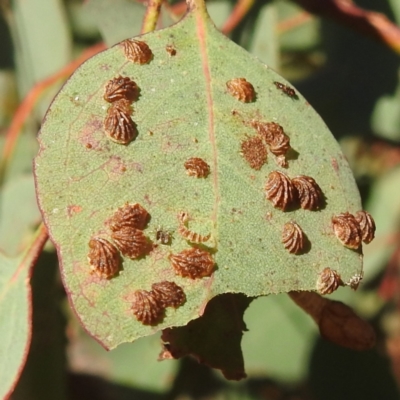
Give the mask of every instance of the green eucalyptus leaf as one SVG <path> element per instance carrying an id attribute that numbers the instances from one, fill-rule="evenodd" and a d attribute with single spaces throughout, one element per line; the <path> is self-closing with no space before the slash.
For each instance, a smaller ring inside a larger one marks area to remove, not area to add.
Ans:
<path id="1" fill-rule="evenodd" d="M 29 280 L 30 265 L 23 262 L 23 257 L 19 257 L 14 259 L 9 258 L 0 253 L 0 313 L 1 317 L 0 332 L 0 356 L 2 360 L 0 371 L 0 398 L 6 398 L 11 393 L 16 384 L 24 366 L 29 348 L 31 337 L 31 290 Z"/>
<path id="2" fill-rule="evenodd" d="M 61 90 L 49 109 L 39 135 L 40 151 L 34 162 L 38 200 L 50 236 L 58 250 L 63 278 L 71 303 L 88 332 L 108 349 L 163 329 L 185 325 L 202 314 L 209 300 L 223 293 L 241 293 L 253 297 L 295 290 L 315 290 L 319 274 L 326 266 L 338 271 L 345 283 L 362 271 L 362 255 L 342 246 L 332 232 L 331 216 L 345 211 L 354 212 L 360 209 L 360 199 L 351 171 L 338 145 L 321 119 L 302 96 L 291 98 L 275 87 L 274 81 L 286 82 L 275 72 L 229 40 L 216 29 L 203 8 L 194 6 L 181 22 L 169 28 L 138 37 L 148 44 L 155 56 L 147 65 L 137 65 L 126 60 L 121 44 L 95 56 L 80 67 Z M 144 234 L 153 242 L 152 251 L 138 259 L 123 258 L 123 271 L 113 279 L 103 280 L 91 274 L 87 258 L 89 238 L 100 233 L 107 234 L 105 222 L 126 202 L 140 204 L 152 215 Z M 137 125 L 138 137 L 127 146 L 111 142 L 104 132 L 103 124 L 109 105 L 103 98 L 105 85 L 117 75 L 129 76 L 140 86 L 140 97 L 133 105 L 133 119 Z M 264 188 L 268 174 L 274 170 L 283 170 L 290 176 L 311 175 L 319 184 L 326 198 L 326 206 L 316 212 L 300 209 L 284 212 L 275 208 L 265 197 Z M 257 134 L 248 122 L 254 119 L 279 122 L 290 137 L 293 150 L 287 170 L 280 168 L 274 156 L 269 153 L 268 162 L 259 170 L 252 169 L 241 155 L 241 141 Z M 171 266 L 170 255 L 194 247 L 178 233 L 179 222 L 176 215 L 183 211 L 191 215 L 190 228 L 202 234 L 211 233 L 212 238 L 204 245 L 217 263 L 212 276 L 194 280 L 177 276 Z M 144 325 L 136 320 L 131 309 L 132 294 L 137 290 L 150 290 L 153 282 L 174 281 L 184 289 L 187 301 L 178 309 L 168 308 L 164 319 L 155 326 Z M 312 244 L 309 251 L 301 255 L 290 254 L 281 243 L 282 226 L 292 220 L 300 224 Z M 257 96 L 254 102 L 242 103 L 227 92 L 226 81 L 244 76 L 254 86 Z M 210 166 L 210 174 L 205 179 L 188 176 L 183 164 L 189 157 L 202 157 Z M 173 233 L 170 245 L 157 244 L 155 234 L 160 227 Z M 170 43 L 176 48 L 176 56 L 171 56 L 165 49 Z"/>

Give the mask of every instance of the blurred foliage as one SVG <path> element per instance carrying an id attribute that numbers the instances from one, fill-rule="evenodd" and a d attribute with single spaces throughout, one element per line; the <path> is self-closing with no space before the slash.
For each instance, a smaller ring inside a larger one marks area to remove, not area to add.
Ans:
<path id="1" fill-rule="evenodd" d="M 355 294 L 341 288 L 334 296 L 354 305 L 357 311 L 371 320 L 381 337 L 377 349 L 364 354 L 338 348 L 320 339 L 310 319 L 282 295 L 258 299 L 251 304 L 244 317 L 248 330 L 243 340 L 244 358 L 249 378 L 239 383 L 225 382 L 220 374 L 194 362 L 189 358 L 159 362 L 155 359 L 159 349 L 156 337 L 146 338 L 107 353 L 79 328 L 79 323 L 67 307 L 54 252 L 50 244 L 39 260 L 32 279 L 33 295 L 33 337 L 27 363 L 12 399 L 173 399 L 177 398 L 305 400 L 353 399 L 397 399 L 400 382 L 400 316 L 399 312 L 400 274 L 400 226 L 399 201 L 400 125 L 399 58 L 392 50 L 355 31 L 306 13 L 298 6 L 282 0 L 264 2 L 258 1 L 230 34 L 233 39 L 290 80 L 320 114 L 341 144 L 356 176 L 366 209 L 374 215 L 377 226 L 377 238 L 366 250 L 364 283 Z M 116 31 L 115 41 L 127 25 L 117 22 L 128 16 L 131 8 L 144 10 L 143 5 L 128 0 L 116 2 L 115 15 L 98 15 L 90 9 L 95 0 L 89 1 L 85 7 L 77 0 L 45 2 L 41 0 L 1 2 L 4 19 L 0 19 L 0 128 L 2 144 L 17 106 L 34 84 L 63 67 L 85 49 L 98 42 L 106 30 Z M 38 213 L 32 194 L 31 163 L 36 150 L 35 136 L 45 111 L 59 87 L 52 86 L 40 98 L 25 125 L 7 169 L 1 191 L 0 247 L 12 256 L 24 248 L 38 221 Z M 391 20 L 400 25 L 400 9 L 398 0 L 381 1 L 359 0 L 358 5 L 384 14 Z M 234 8 L 234 2 L 218 0 L 209 4 L 210 15 L 221 28 Z M 162 28 L 179 19 L 173 12 L 173 5 L 163 11 Z M 128 19 L 131 33 L 140 32 L 139 12 L 134 11 L 135 19 Z"/>

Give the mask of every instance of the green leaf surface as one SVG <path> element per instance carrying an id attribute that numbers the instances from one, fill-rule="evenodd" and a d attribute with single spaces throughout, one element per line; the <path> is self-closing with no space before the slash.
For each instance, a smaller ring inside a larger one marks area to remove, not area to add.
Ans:
<path id="1" fill-rule="evenodd" d="M 10 392 L 15 385 L 24 365 L 29 347 L 31 335 L 30 316 L 32 311 L 30 301 L 31 294 L 29 284 L 25 283 L 28 277 L 29 269 L 21 263 L 21 258 L 15 259 L 8 258 L 0 253 L 0 314 L 1 318 L 0 329 L 0 357 L 2 361 L 0 367 L 0 397 L 3 398 Z"/>
<path id="2" fill-rule="evenodd" d="M 316 326 L 312 319 L 293 303 L 287 295 L 281 294 L 255 299 L 246 312 L 244 320 L 249 331 L 243 336 L 242 347 L 247 373 L 251 376 L 268 376 L 272 379 L 289 382 L 298 382 L 306 377 L 307 370 L 305 366 L 310 355 L 317 332 Z"/>
<path id="3" fill-rule="evenodd" d="M 159 334 L 148 337 L 142 338 L 134 343 L 124 344 L 111 351 L 107 351 L 84 332 L 81 328 L 77 335 L 71 341 L 68 349 L 69 361 L 72 371 L 76 373 L 91 374 L 97 375 L 116 383 L 127 386 L 156 393 L 160 393 L 169 391 L 173 384 L 173 379 L 179 366 L 179 362 L 174 360 L 166 360 L 162 362 L 157 360 L 159 354 L 161 350 L 161 343 Z"/>
<path id="4" fill-rule="evenodd" d="M 0 398 L 7 398 L 14 388 L 25 364 L 31 338 L 31 313 L 32 315 L 30 278 L 31 268 L 34 260 L 47 238 L 42 229 L 38 231 L 32 246 L 25 252 L 17 258 L 9 258 L 0 252 L 0 358 L 2 361 L 0 364 Z"/>
<path id="5" fill-rule="evenodd" d="M 221 370 L 225 377 L 232 380 L 240 380 L 246 376 L 244 369 L 244 362 L 241 347 L 241 341 L 243 333 L 246 329 L 243 319 L 244 312 L 253 299 L 240 294 L 224 294 L 216 297 L 209 302 L 203 315 L 199 318 L 193 321 L 189 322 L 187 326 L 167 329 L 163 331 L 162 339 L 166 344 L 169 353 L 175 358 L 180 358 L 188 355 L 192 355 L 200 362 Z"/>
<path id="6" fill-rule="evenodd" d="M 170 28 L 145 35 L 140 38 L 151 47 L 154 57 L 148 65 L 137 65 L 127 61 L 119 45 L 94 57 L 79 68 L 51 105 L 39 135 L 40 151 L 35 161 L 37 191 L 40 207 L 61 262 L 63 279 L 72 304 L 86 329 L 108 349 L 169 327 L 181 326 L 200 316 L 209 300 L 222 293 L 243 293 L 251 297 L 296 290 L 315 290 L 319 273 L 328 266 L 338 271 L 345 282 L 362 271 L 362 258 L 359 253 L 343 247 L 334 236 L 331 226 L 331 215 L 347 211 L 355 212 L 361 208 L 358 192 L 351 172 L 338 145 L 321 119 L 300 94 L 296 101 L 275 88 L 274 81 L 286 82 L 272 70 L 218 32 L 204 11 L 196 9 L 179 23 Z M 264 186 L 269 172 L 280 169 L 272 154 L 259 172 L 251 169 L 240 154 L 241 142 L 256 132 L 248 123 L 253 119 L 277 122 L 283 126 L 297 155 L 291 158 L 286 172 L 292 177 L 302 174 L 312 176 L 322 188 L 328 204 L 321 211 L 315 212 L 299 209 L 283 213 L 265 199 Z M 126 202 L 139 203 L 149 211 L 151 219 L 144 232 L 154 243 L 156 231 L 160 225 L 174 234 L 171 245 L 158 245 L 146 256 L 137 260 L 123 259 L 123 272 L 111 280 L 102 280 L 90 274 L 87 258 L 89 241 L 92 236 L 105 231 L 105 221 Z M 134 118 L 139 134 L 135 141 L 125 146 L 110 141 L 104 134 L 103 125 L 108 105 L 103 99 L 104 88 L 108 81 L 119 74 L 132 77 L 141 89 L 139 100 L 134 103 Z M 191 217 L 190 228 L 204 234 L 211 232 L 210 245 L 217 266 L 211 277 L 193 280 L 176 276 L 169 260 L 170 255 L 192 247 L 179 235 L 177 213 L 187 211 Z M 137 289 L 150 290 L 152 284 L 164 280 L 174 281 L 184 289 L 188 301 L 177 309 L 168 309 L 162 322 L 155 326 L 144 326 L 132 316 L 130 298 Z M 289 254 L 281 243 L 282 226 L 291 219 L 300 224 L 311 242 L 311 250 L 300 256 Z M 255 87 L 257 97 L 253 103 L 242 103 L 227 93 L 226 81 L 243 76 Z M 187 175 L 183 164 L 189 157 L 201 157 L 209 163 L 212 172 L 207 178 L 197 179 Z M 178 51 L 172 58 L 164 48 L 172 42 Z"/>
<path id="7" fill-rule="evenodd" d="M 56 0 L 49 3 L 47 0 L 25 1 L 18 0 L 13 3 L 14 18 L 11 21 L 12 32 L 15 38 L 18 38 L 18 45 L 16 48 L 16 61 L 19 78 L 20 91 L 24 94 L 38 81 L 46 78 L 60 69 L 70 60 L 72 47 L 72 39 L 69 30 L 64 6 L 62 1 Z"/>
<path id="8" fill-rule="evenodd" d="M 377 228 L 374 241 L 365 247 L 366 260 L 365 265 L 365 278 L 367 281 L 375 278 L 382 270 L 385 266 L 398 245 L 398 237 L 400 217 L 400 205 L 398 200 L 400 195 L 400 168 L 395 168 L 375 182 L 372 187 L 367 209 L 375 218 Z"/>
<path id="9" fill-rule="evenodd" d="M 15 256 L 20 253 L 26 243 L 27 239 L 30 238 L 33 229 L 41 220 L 40 214 L 36 203 L 34 183 L 31 175 L 23 175 L 14 178 L 6 183 L 1 192 L 0 197 L 0 247 L 8 256 Z"/>

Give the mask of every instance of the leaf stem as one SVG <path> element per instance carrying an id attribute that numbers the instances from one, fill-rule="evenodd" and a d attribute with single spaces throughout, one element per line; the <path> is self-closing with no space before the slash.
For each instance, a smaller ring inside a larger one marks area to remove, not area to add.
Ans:
<path id="1" fill-rule="evenodd" d="M 17 269 L 11 279 L 13 281 L 18 278 L 18 276 L 23 269 L 27 267 L 32 268 L 40 254 L 45 244 L 48 239 L 48 232 L 43 222 L 42 222 L 37 229 L 33 235 L 31 243 L 28 246 L 25 251 L 25 253 Z"/>
<path id="2" fill-rule="evenodd" d="M 142 26 L 141 30 L 141 34 L 144 34 L 155 30 L 156 28 L 157 22 L 159 18 L 161 7 L 163 0 L 149 0 L 147 4 L 147 8 L 146 13 L 144 17 Z"/>
<path id="3" fill-rule="evenodd" d="M 232 12 L 229 16 L 221 30 L 225 34 L 229 34 L 232 30 L 236 28 L 237 26 L 249 12 L 253 6 L 256 0 L 238 0 L 236 3 L 234 8 Z"/>
<path id="4" fill-rule="evenodd" d="M 196 10 L 203 14 L 207 14 L 207 10 L 205 2 L 205 0 L 186 0 L 187 5 L 188 7 L 188 11 L 191 11 Z"/>

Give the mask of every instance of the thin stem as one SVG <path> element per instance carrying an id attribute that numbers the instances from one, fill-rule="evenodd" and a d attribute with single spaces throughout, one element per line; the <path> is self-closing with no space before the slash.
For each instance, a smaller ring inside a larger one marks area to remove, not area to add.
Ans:
<path id="1" fill-rule="evenodd" d="M 221 30 L 223 34 L 229 34 L 232 30 L 236 28 L 239 23 L 240 23 L 250 10 L 253 6 L 256 0 L 238 0 L 232 12 L 226 21 L 224 25 Z"/>
<path id="2" fill-rule="evenodd" d="M 207 14 L 207 10 L 205 2 L 205 0 L 186 0 L 187 5 L 188 7 L 188 11 L 196 10 L 201 12 Z"/>
<path id="3" fill-rule="evenodd" d="M 147 4 L 147 8 L 146 13 L 144 17 L 141 32 L 142 34 L 150 32 L 155 30 L 157 25 L 157 22 L 159 18 L 161 7 L 163 0 L 149 0 Z"/>
<path id="4" fill-rule="evenodd" d="M 107 49 L 103 42 L 87 49 L 79 58 L 69 63 L 59 71 L 51 76 L 39 82 L 31 89 L 18 108 L 7 132 L 2 154 L 0 161 L 0 185 L 2 185 L 6 171 L 12 159 L 13 154 L 24 124 L 26 120 L 31 113 L 35 105 L 46 89 L 56 83 L 56 82 L 69 76 L 74 72 L 76 68 L 89 58 L 101 51 Z"/>
<path id="5" fill-rule="evenodd" d="M 15 281 L 19 276 L 21 272 L 27 268 L 32 268 L 40 254 L 45 244 L 48 239 L 48 232 L 43 222 L 42 222 L 37 229 L 33 235 L 32 240 L 30 244 L 26 249 L 22 259 L 17 268 L 11 279 L 11 282 Z"/>

